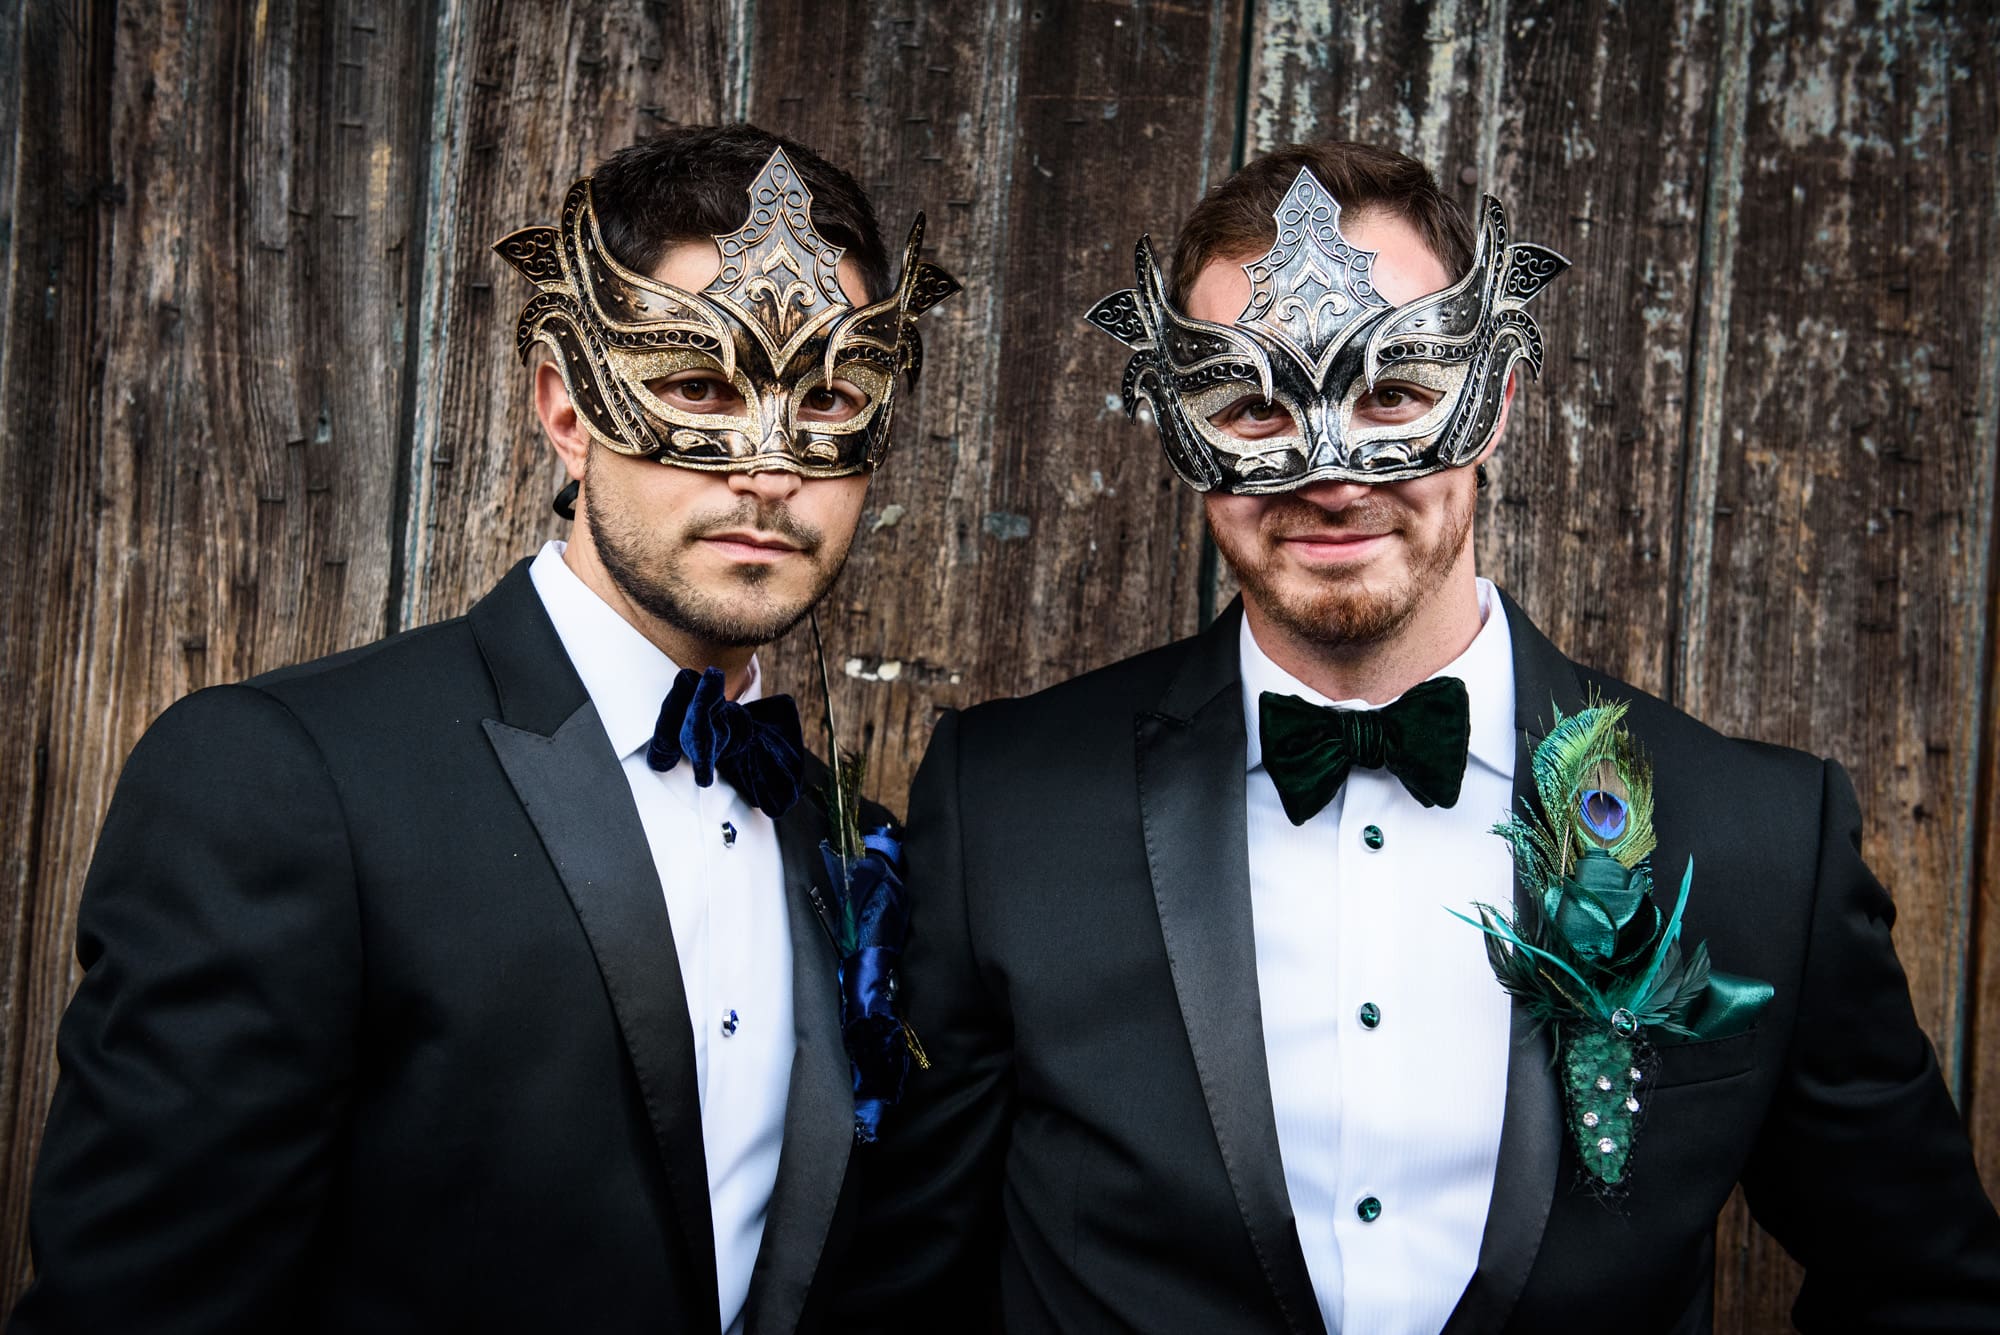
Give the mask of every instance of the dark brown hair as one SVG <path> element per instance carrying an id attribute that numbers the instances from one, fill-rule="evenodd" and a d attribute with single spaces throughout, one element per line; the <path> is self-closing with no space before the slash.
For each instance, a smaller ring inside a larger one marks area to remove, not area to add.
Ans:
<path id="1" fill-rule="evenodd" d="M 592 175 L 592 194 L 604 243 L 621 263 L 640 272 L 651 272 L 672 246 L 734 231 L 747 217 L 749 185 L 775 149 L 783 148 L 812 194 L 811 218 L 816 229 L 857 263 L 872 299 L 882 299 L 889 291 L 888 259 L 871 202 L 853 177 L 804 146 L 747 124 L 677 127 L 624 148 L 600 164 Z"/>
<path id="2" fill-rule="evenodd" d="M 1275 240 L 1274 214 L 1302 168 L 1308 168 L 1341 205 L 1345 216 L 1383 210 L 1411 225 L 1455 280 L 1470 270 L 1474 252 L 1474 230 L 1462 207 L 1442 194 L 1428 169 L 1404 154 L 1356 142 L 1323 141 L 1288 145 L 1252 161 L 1210 191 L 1193 209 L 1180 230 L 1172 260 L 1170 298 L 1179 305 L 1202 268 L 1215 259 L 1262 253 Z"/>

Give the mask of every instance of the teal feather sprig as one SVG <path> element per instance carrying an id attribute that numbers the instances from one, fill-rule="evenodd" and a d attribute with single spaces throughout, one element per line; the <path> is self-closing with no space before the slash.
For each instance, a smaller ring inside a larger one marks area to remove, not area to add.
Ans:
<path id="1" fill-rule="evenodd" d="M 1625 704 L 1599 702 L 1571 716 L 1556 712 L 1552 726 L 1530 759 L 1535 801 L 1493 827 L 1514 852 L 1519 890 L 1513 915 L 1475 903 L 1476 917 L 1454 914 L 1485 932 L 1487 957 L 1498 981 L 1537 1024 L 1554 1028 L 1568 1124 L 1579 1160 L 1599 1190 L 1617 1191 L 1625 1179 L 1644 1101 L 1640 1095 L 1652 1059 L 1649 1033 L 1692 1036 L 1689 1018 L 1710 981 L 1706 944 L 1683 948 L 1680 929 L 1692 884 L 1693 862 L 1689 860 L 1670 916 L 1654 904 L 1650 856 L 1656 848 L 1652 765 L 1623 725 Z"/>

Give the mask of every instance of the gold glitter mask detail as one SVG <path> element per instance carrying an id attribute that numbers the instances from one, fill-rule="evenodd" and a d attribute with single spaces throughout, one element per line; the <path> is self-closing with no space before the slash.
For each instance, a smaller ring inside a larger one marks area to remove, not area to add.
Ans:
<path id="1" fill-rule="evenodd" d="M 844 252 L 820 236 L 811 224 L 811 194 L 782 149 L 775 150 L 748 188 L 749 206 L 743 225 L 714 239 L 721 262 L 717 276 L 699 293 L 689 293 L 624 267 L 603 245 L 587 177 L 569 187 L 559 226 L 528 227 L 499 240 L 494 249 L 539 290 L 523 308 L 516 330 L 517 350 L 525 362 L 536 345 L 548 347 L 589 435 L 612 451 L 705 471 L 789 470 L 808 477 L 837 477 L 875 470 L 886 457 L 896 381 L 900 374 L 915 380 L 923 357 L 916 319 L 960 287 L 942 268 L 921 258 L 922 215 L 911 229 L 900 279 L 888 299 L 858 308 L 839 285 L 836 269 Z M 665 377 L 703 369 L 733 388 L 742 407 L 729 413 L 694 412 L 661 397 Z M 867 401 L 843 421 L 800 416 L 806 396 L 840 379 Z"/>

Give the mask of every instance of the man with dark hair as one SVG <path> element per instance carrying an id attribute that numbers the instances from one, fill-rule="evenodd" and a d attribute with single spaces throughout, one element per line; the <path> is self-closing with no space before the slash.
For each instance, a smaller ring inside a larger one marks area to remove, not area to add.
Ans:
<path id="1" fill-rule="evenodd" d="M 844 1053 L 843 1026 L 864 1018 L 895 1029 L 884 997 L 856 982 L 858 945 L 832 912 L 861 884 L 894 894 L 883 813 L 821 798 L 828 774 L 805 750 L 791 699 L 765 694 L 754 651 L 807 616 L 840 570 L 887 439 L 896 378 L 917 365 L 916 316 L 956 287 L 911 244 L 893 287 L 870 203 L 850 177 L 797 144 L 742 126 L 681 129 L 621 152 L 569 191 L 559 224 L 513 233 L 497 249 L 537 290 L 518 323 L 540 421 L 565 471 L 569 537 L 519 565 L 465 617 L 180 701 L 155 723 L 127 762 L 84 890 L 77 943 L 84 976 L 60 1029 L 60 1076 L 35 1181 L 30 1223 L 38 1278 L 12 1317 L 16 1332 L 787 1331 L 815 1324 L 819 1278 L 846 1246 L 850 1145 L 871 1133 L 901 1074 L 899 1051 Z"/>
<path id="2" fill-rule="evenodd" d="M 958 1307 L 993 1305 L 1006 1331 L 1518 1332 L 1707 1331 L 1711 1326 L 1715 1217 L 1739 1179 L 1757 1216 L 1807 1266 L 1796 1317 L 1807 1330 L 2000 1330 L 2000 1232 L 1889 942 L 1890 900 L 1859 859 L 1856 800 L 1837 764 L 1720 735 L 1626 685 L 1570 662 L 1473 566 L 1476 469 L 1502 438 L 1518 361 L 1540 369 L 1541 338 L 1526 308 L 1567 265 L 1548 249 L 1511 241 L 1499 202 L 1485 200 L 1476 231 L 1411 159 L 1360 145 L 1316 143 L 1255 161 L 1204 199 L 1184 226 L 1170 285 L 1141 241 L 1137 286 L 1104 299 L 1088 319 L 1132 348 L 1125 401 L 1150 403 L 1171 466 L 1203 495 L 1208 525 L 1243 594 L 1206 632 L 1028 698 L 983 705 L 941 721 L 910 796 L 913 917 L 902 995 L 934 1063 L 886 1134 L 864 1219 L 873 1264 L 846 1297 L 862 1328 L 947 1329 Z"/>

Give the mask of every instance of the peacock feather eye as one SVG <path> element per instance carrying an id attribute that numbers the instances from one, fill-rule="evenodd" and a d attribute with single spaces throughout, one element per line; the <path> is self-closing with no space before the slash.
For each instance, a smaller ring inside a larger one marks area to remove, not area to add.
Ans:
<path id="1" fill-rule="evenodd" d="M 1581 793 L 1579 799 L 1579 816 L 1587 828 L 1600 839 L 1608 842 L 1615 841 L 1624 833 L 1627 823 L 1628 805 L 1622 797 L 1603 789 L 1589 789 Z"/>

